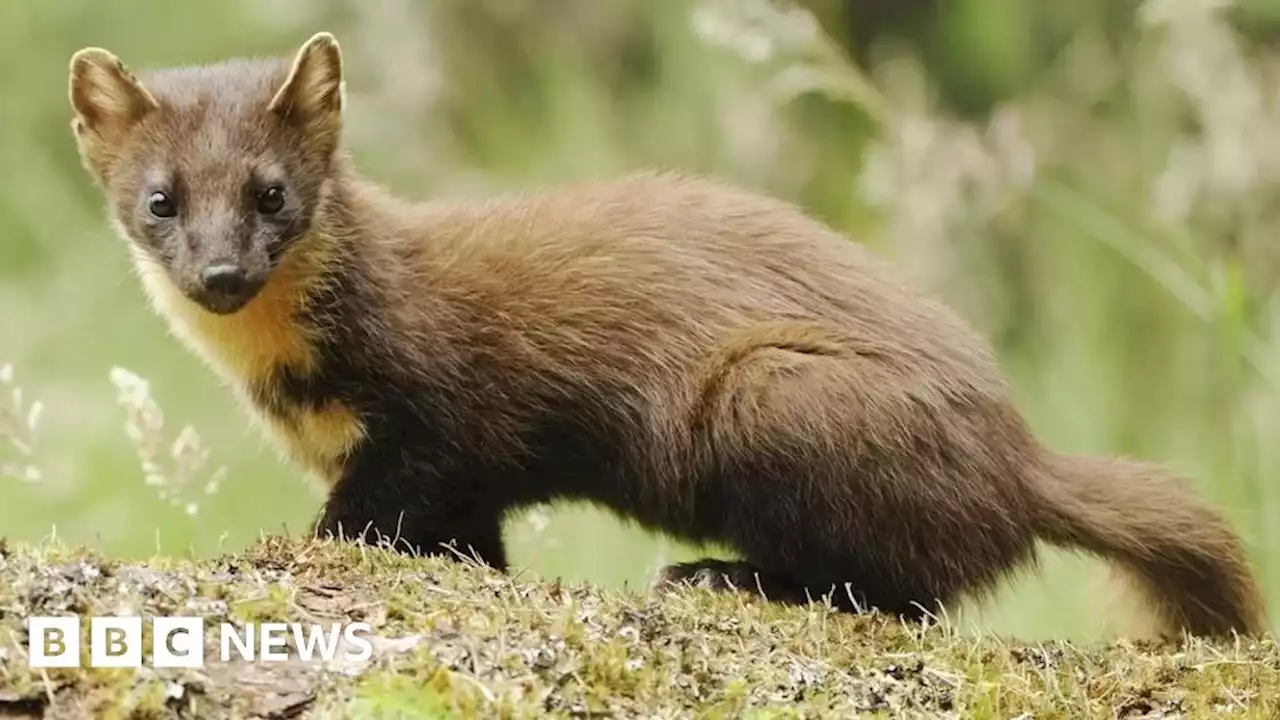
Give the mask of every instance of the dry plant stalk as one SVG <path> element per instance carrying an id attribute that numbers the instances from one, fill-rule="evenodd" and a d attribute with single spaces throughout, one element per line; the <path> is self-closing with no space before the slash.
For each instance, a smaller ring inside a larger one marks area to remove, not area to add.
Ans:
<path id="1" fill-rule="evenodd" d="M 6 364 L 0 368 L 0 393 L 7 397 L 7 401 L 0 404 L 0 434 L 19 459 L 13 460 L 0 460 L 0 476 L 13 478 L 25 482 L 34 483 L 42 480 L 43 475 L 33 461 L 36 451 L 39 426 L 44 404 L 37 400 L 27 402 L 22 388 L 16 384 L 13 364 Z"/>
<path id="2" fill-rule="evenodd" d="M 114 367 L 109 376 L 118 391 L 118 401 L 127 413 L 126 434 L 135 447 L 146 486 L 155 488 L 162 500 L 181 510 L 190 517 L 199 513 L 199 497 L 215 495 L 227 473 L 224 465 L 211 474 L 200 489 L 195 489 L 209 461 L 210 453 L 193 427 L 185 425 L 171 442 L 167 440 L 164 431 L 164 415 L 151 396 L 149 383 L 134 373 L 123 368 Z"/>

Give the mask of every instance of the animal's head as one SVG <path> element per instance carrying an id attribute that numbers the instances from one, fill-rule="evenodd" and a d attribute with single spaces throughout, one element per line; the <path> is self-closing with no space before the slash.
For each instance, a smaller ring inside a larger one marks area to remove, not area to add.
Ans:
<path id="1" fill-rule="evenodd" d="M 107 196 L 110 218 L 132 245 L 137 262 L 157 264 L 181 293 L 213 314 L 232 314 L 258 295 L 284 257 L 305 238 L 328 194 L 340 145 L 343 103 L 342 59 L 337 41 L 325 32 L 308 39 L 292 60 L 234 60 L 210 66 L 167 68 L 136 76 L 113 54 L 101 48 L 82 48 L 70 61 L 70 99 L 74 112 L 72 126 L 83 165 Z"/>

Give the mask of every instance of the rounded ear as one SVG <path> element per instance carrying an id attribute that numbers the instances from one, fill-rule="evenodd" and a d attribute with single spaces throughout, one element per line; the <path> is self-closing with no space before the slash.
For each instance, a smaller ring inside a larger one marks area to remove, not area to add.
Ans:
<path id="1" fill-rule="evenodd" d="M 268 110 L 287 122 L 300 128 L 309 139 L 335 146 L 341 129 L 344 94 L 342 59 L 338 41 L 329 32 L 319 32 L 306 41 L 297 53 L 288 76 L 271 101 Z"/>
<path id="2" fill-rule="evenodd" d="M 159 107 L 158 102 L 116 56 L 102 48 L 88 47 L 73 53 L 69 66 L 69 99 L 75 115 L 72 126 L 82 161 L 86 168 L 101 178 L 105 174 L 128 134 L 142 119 Z"/>
<path id="3" fill-rule="evenodd" d="M 158 106 L 157 101 L 115 55 L 102 48 L 90 47 L 74 52 L 70 62 L 69 87 L 70 102 L 82 127 L 100 134 L 114 130 L 126 130 Z"/>

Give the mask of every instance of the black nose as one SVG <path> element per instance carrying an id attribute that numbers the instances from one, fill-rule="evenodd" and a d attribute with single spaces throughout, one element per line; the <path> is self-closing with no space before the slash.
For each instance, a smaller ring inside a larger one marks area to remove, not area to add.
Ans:
<path id="1" fill-rule="evenodd" d="M 205 268 L 201 274 L 201 279 L 206 290 L 212 293 L 228 296 L 236 296 L 246 288 L 246 273 L 240 266 L 232 264 L 219 264 Z"/>

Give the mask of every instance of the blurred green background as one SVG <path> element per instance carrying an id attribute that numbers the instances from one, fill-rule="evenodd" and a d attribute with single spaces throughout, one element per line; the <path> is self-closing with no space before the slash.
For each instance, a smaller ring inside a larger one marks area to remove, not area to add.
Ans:
<path id="1" fill-rule="evenodd" d="M 68 127 L 66 61 L 82 45 L 106 46 L 136 67 L 213 61 L 232 55 L 288 54 L 319 28 L 336 32 L 346 55 L 350 104 L 349 145 L 365 172 L 410 196 L 458 197 L 658 166 L 704 172 L 790 199 L 886 255 L 957 308 L 994 342 L 1031 424 L 1057 450 L 1136 455 L 1175 467 L 1226 512 L 1244 536 L 1273 601 L 1280 597 L 1280 360 L 1272 336 L 1280 317 L 1274 289 L 1280 266 L 1280 76 L 1275 41 L 1280 2 L 1081 0 L 1074 4 L 1002 0 L 811 0 L 801 12 L 759 0 L 378 0 L 240 0 L 215 4 L 72 0 L 7 0 L 0 10 L 0 365 L 12 363 L 12 380 L 0 401 L 19 400 L 0 438 L 0 460 L 19 476 L 0 478 L 0 533 L 18 541 L 56 535 L 122 556 L 234 551 L 264 533 L 303 531 L 321 498 L 260 439 L 230 396 L 146 307 L 121 243 L 106 225 L 101 198 L 79 166 Z M 513 561 L 537 575 L 636 588 L 658 564 L 696 554 L 586 508 L 559 507 L 511 520 Z M 1038 637 L 1094 637 L 1121 630 L 1129 609 L 1113 599 L 1100 562 L 1047 551 L 1043 573 L 1020 578 L 989 605 L 964 609 L 966 627 Z M 109 373 L 117 365 L 144 377 L 164 414 L 162 455 L 184 426 L 196 429 L 211 463 L 186 487 L 168 487 L 200 508 L 190 516 L 147 484 Z M 217 493 L 200 487 L 218 464 L 227 468 Z M 35 434 L 22 427 L 36 399 L 42 406 Z"/>

